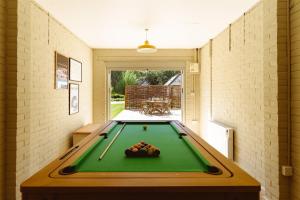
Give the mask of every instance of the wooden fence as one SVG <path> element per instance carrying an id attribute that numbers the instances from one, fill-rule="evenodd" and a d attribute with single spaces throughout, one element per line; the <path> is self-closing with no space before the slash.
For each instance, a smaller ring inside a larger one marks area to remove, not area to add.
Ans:
<path id="1" fill-rule="evenodd" d="M 181 107 L 181 86 L 173 85 L 175 86 L 154 85 L 141 86 L 137 85 L 129 85 L 125 87 L 125 109 L 131 110 L 135 110 L 140 109 L 142 104 L 147 100 L 153 98 L 170 99 L 171 101 L 171 107 L 176 109 L 180 109 Z"/>

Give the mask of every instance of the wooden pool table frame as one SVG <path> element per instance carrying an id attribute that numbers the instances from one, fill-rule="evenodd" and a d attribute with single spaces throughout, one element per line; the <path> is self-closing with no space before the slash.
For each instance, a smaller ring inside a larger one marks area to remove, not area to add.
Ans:
<path id="1" fill-rule="evenodd" d="M 188 133 L 186 137 L 201 153 L 211 164 L 221 169 L 223 173 L 220 175 L 214 175 L 202 172 L 80 172 L 68 175 L 60 175 L 59 170 L 71 164 L 99 138 L 99 133 L 104 129 L 110 126 L 113 121 L 110 121 L 105 124 L 96 132 L 88 136 L 75 146 L 71 148 L 64 154 L 21 184 L 21 189 L 23 200 L 37 200 L 48 199 L 63 200 L 74 199 L 96 199 L 100 197 L 111 199 L 170 199 L 198 199 L 201 195 L 204 199 L 249 200 L 247 199 L 259 200 L 260 184 L 235 164 L 223 156 L 192 131 L 181 123 L 177 121 L 173 121 Z M 155 121 L 158 122 L 171 122 L 169 121 Z M 136 121 L 145 123 L 148 121 Z"/>

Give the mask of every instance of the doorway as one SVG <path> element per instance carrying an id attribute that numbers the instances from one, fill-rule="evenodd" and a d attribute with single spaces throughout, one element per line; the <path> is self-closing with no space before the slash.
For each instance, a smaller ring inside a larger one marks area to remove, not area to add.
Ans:
<path id="1" fill-rule="evenodd" d="M 183 111 L 183 98 L 184 100 L 183 91 L 183 70 L 175 69 L 165 70 L 133 69 L 109 69 L 108 72 L 108 109 L 109 119 L 118 120 L 177 120 L 182 121 Z"/>

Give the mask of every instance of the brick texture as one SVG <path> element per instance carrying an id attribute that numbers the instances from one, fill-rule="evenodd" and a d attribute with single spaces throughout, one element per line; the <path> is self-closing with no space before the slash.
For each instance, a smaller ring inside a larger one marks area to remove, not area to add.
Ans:
<path id="1" fill-rule="evenodd" d="M 279 147 L 278 151 L 279 157 L 279 193 L 280 199 L 290 199 L 290 185 L 289 178 L 282 175 L 281 171 L 281 167 L 288 164 L 288 152 L 287 148 L 288 118 L 288 103 L 289 99 L 288 96 L 288 65 L 287 53 L 288 35 L 288 30 L 287 32 L 288 25 L 287 23 L 289 15 L 288 6 L 288 0 L 279 0 L 277 6 L 277 50 L 278 54 L 277 61 L 277 78 L 278 92 L 277 96 L 278 100 L 278 135 Z"/>
<path id="2" fill-rule="evenodd" d="M 92 50 L 85 44 L 59 23 L 33 1 L 29 0 L 21 0 L 17 1 L 9 1 L 8 6 L 8 22 L 12 23 L 8 25 L 7 44 L 8 52 L 7 61 L 9 68 L 7 72 L 8 87 L 7 98 L 8 108 L 6 114 L 8 120 L 7 125 L 6 150 L 6 199 L 20 199 L 19 185 L 25 179 L 40 169 L 63 152 L 70 147 L 71 139 L 71 132 L 85 124 L 92 122 Z M 80 97 L 79 106 L 80 112 L 70 116 L 68 110 L 68 90 L 54 90 L 55 64 L 55 50 L 64 55 L 78 60 L 82 62 L 82 77 L 83 81 L 80 85 Z"/>
<path id="3" fill-rule="evenodd" d="M 265 0 L 259 3 L 220 34 L 212 40 L 212 55 L 209 54 L 209 44 L 203 47 L 201 53 L 202 72 L 201 77 L 201 96 L 200 100 L 201 106 L 201 134 L 207 130 L 207 121 L 210 117 L 208 106 L 212 108 L 212 119 L 225 123 L 234 127 L 236 131 L 234 146 L 235 159 L 237 163 L 261 182 L 266 199 L 290 199 L 289 189 L 290 185 L 288 178 L 281 175 L 281 166 L 287 164 L 287 129 L 288 121 L 287 104 L 288 100 L 287 85 L 288 81 L 287 68 L 287 20 L 288 15 L 287 6 L 287 1 Z"/>
<path id="4" fill-rule="evenodd" d="M 16 191 L 16 144 L 17 114 L 17 97 L 16 93 L 17 87 L 17 0 L 10 0 L 6 2 L 7 11 L 6 36 L 6 74 L 6 100 L 5 104 L 6 108 L 5 118 L 6 116 L 5 147 L 5 199 L 10 199 L 9 196 L 15 197 Z"/>
<path id="5" fill-rule="evenodd" d="M 200 136 L 205 137 L 207 133 L 208 135 L 208 123 L 211 118 L 211 66 L 211 43 L 207 44 L 201 48 L 201 57 L 200 64 L 201 68 L 200 77 L 200 107 Z"/>
<path id="6" fill-rule="evenodd" d="M 16 113 L 17 111 L 16 122 L 17 126 L 16 133 L 16 155 L 15 159 L 16 165 L 16 183 L 15 187 L 16 195 L 16 199 L 20 198 L 19 186 L 22 181 L 29 176 L 30 162 L 29 157 L 30 159 L 30 123 L 31 117 L 30 93 L 31 89 L 30 85 L 31 77 L 30 70 L 31 72 L 31 61 L 30 57 L 31 49 L 31 35 L 30 4 L 30 0 L 18 0 L 17 21 L 17 88 L 16 92 L 17 98 L 17 106 Z M 9 192 L 6 197 L 8 199 L 14 199 L 14 195 L 10 195 Z M 8 157 L 9 160 L 13 157 Z"/>
<path id="7" fill-rule="evenodd" d="M 288 178 L 281 175 L 281 165 L 286 164 L 287 152 L 287 73 L 287 45 L 287 12 L 286 1 L 268 0 L 263 0 L 264 10 L 264 88 L 264 118 L 265 140 L 265 180 L 266 196 L 270 199 L 289 199 L 289 185 Z"/>
<path id="8" fill-rule="evenodd" d="M 262 3 L 258 5 L 246 13 L 228 28 L 212 40 L 212 45 L 208 44 L 203 47 L 201 53 L 201 118 L 201 134 L 207 134 L 207 123 L 210 118 L 210 106 L 212 109 L 212 119 L 226 124 L 235 128 L 234 149 L 235 161 L 263 184 L 264 178 L 264 147 L 263 116 L 263 104 L 262 53 Z"/>
<path id="9" fill-rule="evenodd" d="M 4 199 L 4 169 L 5 166 L 4 161 L 4 154 L 5 156 L 4 148 L 5 142 L 4 138 L 5 120 L 5 45 L 5 41 L 6 13 L 6 4 L 5 0 L 0 0 L 0 82 L 0 133 L 0 199 Z"/>
<path id="10" fill-rule="evenodd" d="M 279 199 L 279 159 L 278 150 L 279 146 L 278 135 L 278 109 L 277 94 L 278 90 L 277 83 L 277 24 L 276 20 L 277 16 L 277 1 L 273 0 L 265 0 L 263 2 L 264 10 L 263 15 L 264 13 L 264 42 L 263 40 L 264 48 L 264 53 L 263 51 L 264 58 L 263 63 L 264 61 L 264 77 L 263 75 L 264 81 L 264 111 L 265 153 L 265 182 L 266 196 L 270 199 Z"/>
<path id="11" fill-rule="evenodd" d="M 92 122 L 92 50 L 77 38 L 43 10 L 33 3 L 31 5 L 31 59 L 32 63 L 30 89 L 30 103 L 31 107 L 30 132 L 30 175 L 46 165 L 51 160 L 64 151 L 70 146 L 70 133 L 83 125 Z M 68 57 L 71 57 L 82 62 L 82 83 L 80 83 L 79 110 L 79 114 L 69 115 L 69 102 L 68 98 L 69 94 L 68 90 L 58 90 L 54 89 L 54 64 L 55 50 Z M 51 142 L 46 138 L 52 138 Z"/>
<path id="12" fill-rule="evenodd" d="M 200 102 L 200 75 L 198 74 L 194 74 L 190 73 L 190 62 L 188 62 L 186 66 L 185 74 L 184 78 L 185 82 L 184 81 L 185 93 L 184 97 L 185 107 L 185 124 L 192 129 L 195 133 L 200 134 L 199 132 L 200 128 L 200 104 L 197 102 Z M 194 58 L 195 57 L 193 62 L 196 62 L 196 50 Z"/>
<path id="13" fill-rule="evenodd" d="M 300 200 L 300 156 L 299 158 L 300 150 L 300 92 L 299 94 L 300 88 L 300 0 L 292 0 L 290 4 L 290 18 L 291 32 L 290 36 L 291 40 L 291 87 L 292 85 L 291 92 L 292 90 L 291 97 L 291 105 L 292 135 L 292 164 L 294 168 L 294 174 L 292 178 L 291 187 L 291 199 L 296 200 Z"/>

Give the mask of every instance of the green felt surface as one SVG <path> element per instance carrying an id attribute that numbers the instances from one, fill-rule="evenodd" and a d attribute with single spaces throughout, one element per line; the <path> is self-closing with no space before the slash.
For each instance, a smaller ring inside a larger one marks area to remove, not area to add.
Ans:
<path id="1" fill-rule="evenodd" d="M 98 160 L 100 154 L 101 154 L 117 132 L 121 129 L 122 125 L 121 123 L 112 128 L 109 133 L 107 139 L 99 138 L 99 140 L 93 145 L 80 157 L 74 163 L 77 172 L 203 172 L 207 171 L 207 166 L 209 163 L 205 160 L 197 149 L 185 139 L 179 139 L 178 133 L 175 128 L 168 123 L 148 123 L 146 132 L 142 129 L 145 123 L 126 123 L 126 125 L 116 140 L 112 145 L 102 160 Z M 156 158 L 130 158 L 126 157 L 124 151 L 129 147 L 141 141 L 143 141 L 159 148 L 161 152 L 160 156 Z"/>

